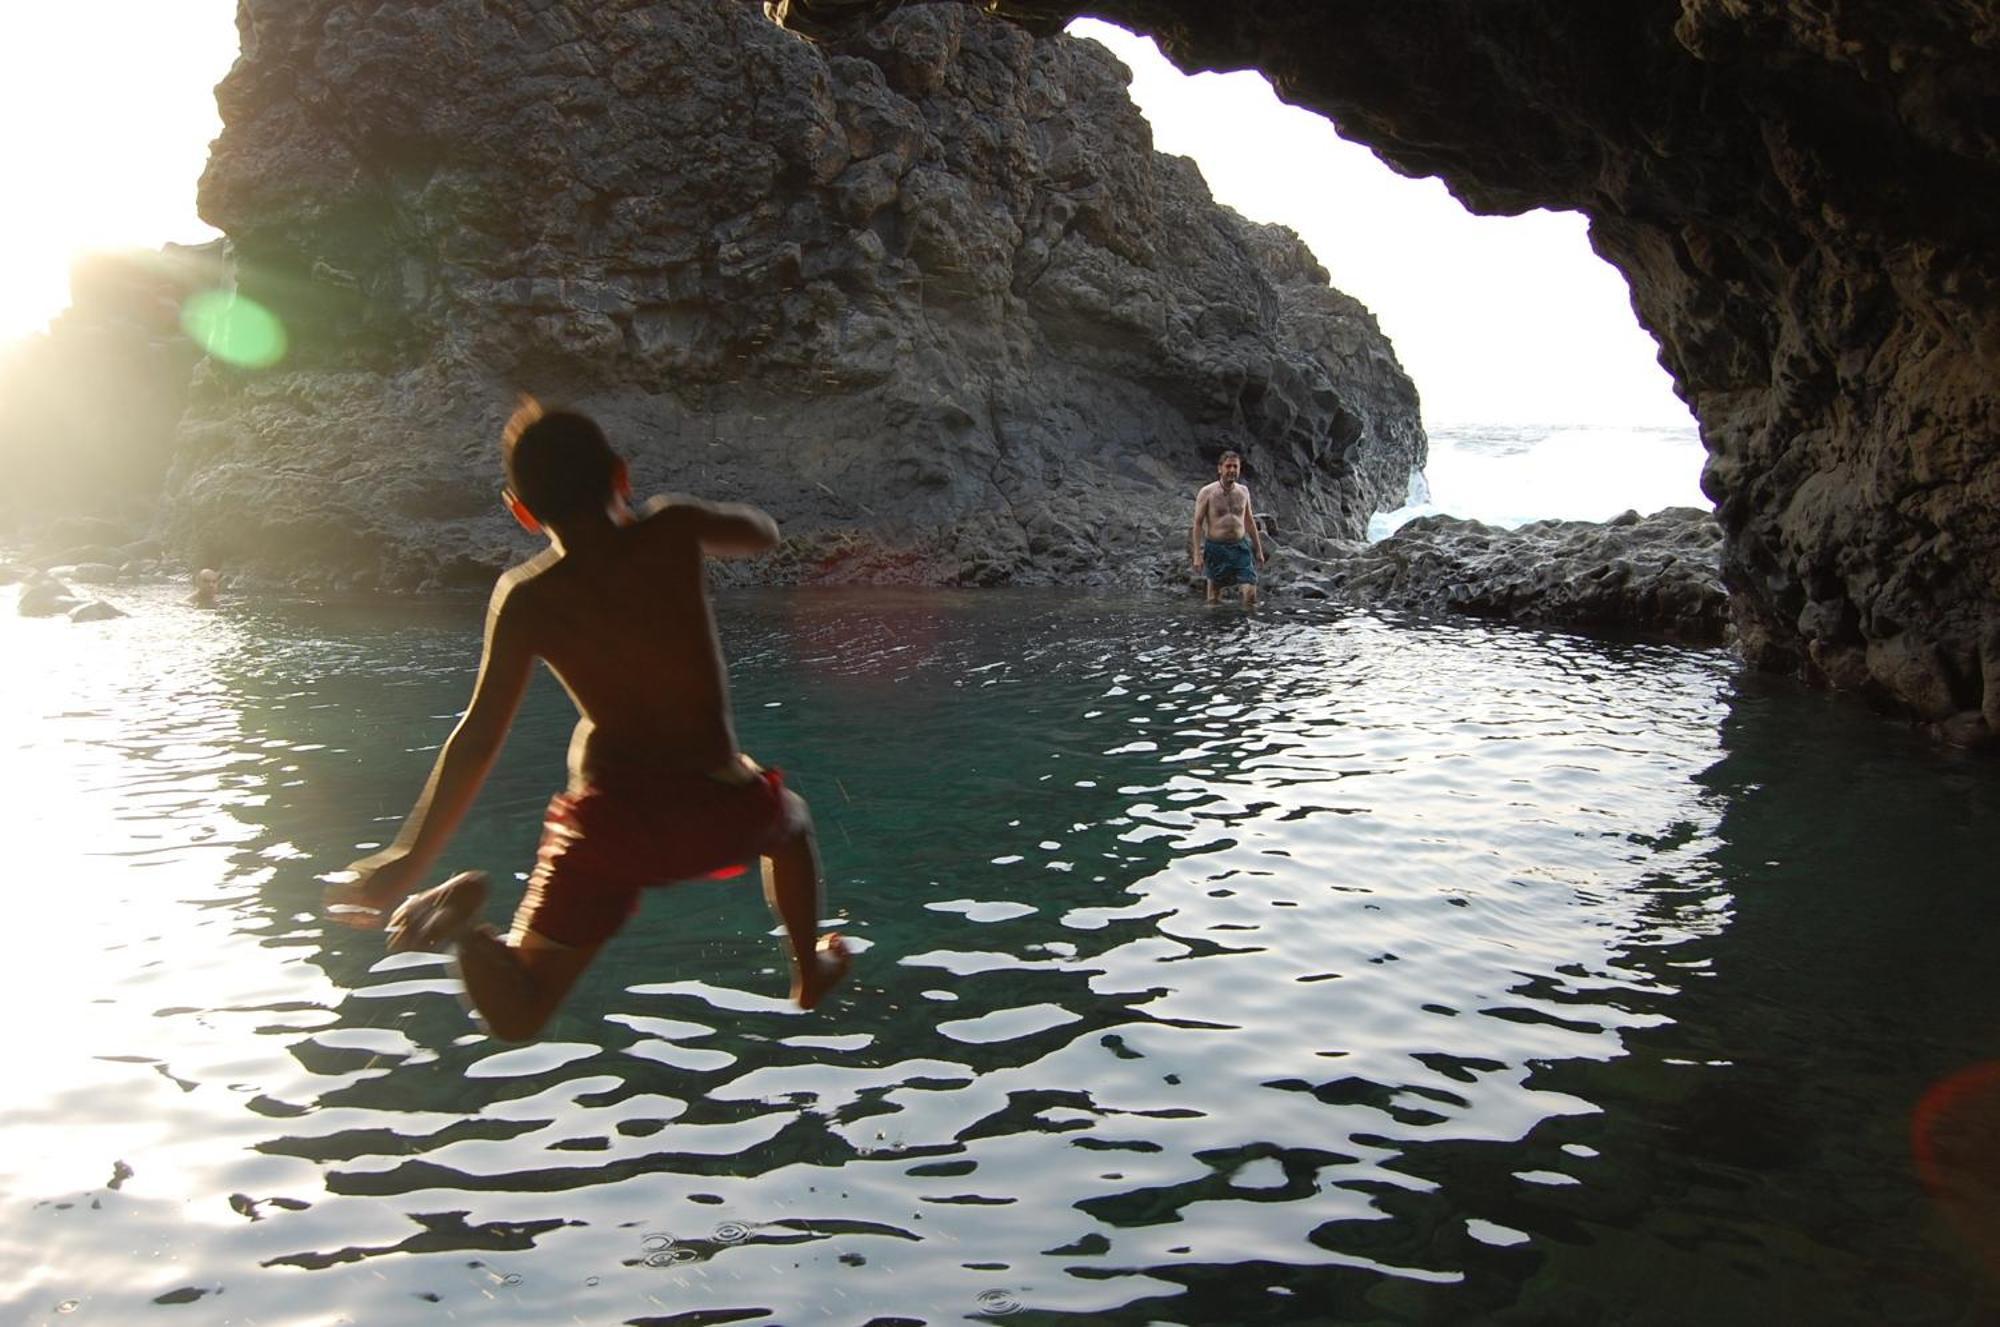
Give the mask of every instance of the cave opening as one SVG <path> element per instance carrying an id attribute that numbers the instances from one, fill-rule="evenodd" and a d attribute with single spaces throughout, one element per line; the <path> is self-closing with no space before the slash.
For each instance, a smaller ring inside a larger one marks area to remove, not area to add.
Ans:
<path id="1" fill-rule="evenodd" d="M 1152 128 L 1157 150 L 1194 159 L 1217 200 L 1255 221 L 1281 223 L 1298 232 L 1338 287 L 1372 311 L 1420 393 L 1432 456 L 1402 510 L 1377 514 L 1370 535 L 1379 538 L 1415 515 L 1439 512 L 1510 526 L 1543 518 L 1605 520 L 1629 508 L 1646 514 L 1669 506 L 1711 507 L 1698 482 L 1704 455 L 1695 422 L 1634 313 L 1624 276 L 1593 252 L 1581 214 L 1537 211 L 1511 217 L 1475 216 L 1437 180 L 1401 176 L 1321 116 L 1282 101 L 1258 71 L 1185 75 L 1163 56 L 1152 39 L 1099 20 L 1078 18 L 1066 31 L 1107 46 L 1132 72 L 1131 95 Z"/>

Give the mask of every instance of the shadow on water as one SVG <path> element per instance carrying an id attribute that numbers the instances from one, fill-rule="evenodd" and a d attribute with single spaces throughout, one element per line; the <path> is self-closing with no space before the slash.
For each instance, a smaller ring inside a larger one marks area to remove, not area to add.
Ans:
<path id="1" fill-rule="evenodd" d="M 1995 940 L 1984 835 L 2000 799 L 1998 776 L 1812 696 L 1744 684 L 1722 654 L 1366 615 L 1004 594 L 731 594 L 722 603 L 742 739 L 812 801 L 841 927 L 868 943 L 852 982 L 819 1017 L 791 1014 L 768 917 L 754 887 L 690 885 L 653 896 L 537 1045 L 508 1049 L 477 1035 L 442 964 L 321 923 L 315 878 L 394 830 L 471 683 L 478 605 L 327 605 L 242 613 L 128 693 L 120 759 L 79 784 L 130 801 L 131 743 L 144 740 L 159 784 L 195 779 L 191 713 L 214 774 L 207 796 L 126 808 L 163 841 L 173 886 L 134 944 L 107 924 L 75 941 L 93 1012 L 21 1060 L 44 1094 L 20 1100 L 10 1146 L 49 1149 L 59 1123 L 78 1158 L 9 1168 L 9 1189 L 39 1204 L 5 1244 L 40 1270 L 0 1289 L 31 1320 L 110 1321 L 212 1295 L 255 1322 L 402 1321 L 434 1306 L 520 1322 L 928 1321 L 1565 1323 L 1978 1322 L 1995 1312 L 1994 1283 L 1914 1176 L 1910 1114 L 1929 1083 L 2000 1052 L 1985 963 Z M 543 680 L 451 858 L 508 879 L 528 864 L 571 720 L 560 691 Z M 106 842 L 78 857 L 85 886 L 143 905 L 144 895 Z M 55 687 L 35 739 L 80 735 Z"/>
<path id="2" fill-rule="evenodd" d="M 1912 1120 L 1928 1088 L 2000 1053 L 2000 1013 L 1981 954 L 2000 939 L 1986 839 L 2000 802 L 1992 763 L 1937 750 L 1915 735 L 1782 685 L 1750 677 L 1728 695 L 1719 759 L 1694 777 L 1717 816 L 1711 833 L 1686 820 L 1664 825 L 1648 846 L 1699 851 L 1677 871 L 1634 878 L 1648 905 L 1613 965 L 1627 975 L 1614 1003 L 1635 1020 L 1618 1057 L 1530 1061 L 1534 1086 L 1593 1103 L 1593 1112 L 1547 1119 L 1516 1146 L 1455 1142 L 1409 1146 L 1403 1169 L 1439 1188 L 1384 1198 L 1399 1222 L 1378 1246 L 1389 1261 L 1460 1266 L 1466 1278 L 1448 1288 L 1351 1284 L 1352 1298 L 1328 1320 L 1371 1320 L 1394 1303 L 1394 1320 L 1597 1323 L 1985 1323 L 2000 1309 L 2000 1248 L 1990 1224 L 1968 1233 L 1920 1183 L 1912 1157 Z M 1533 976 L 1515 989 L 1570 1005 L 1566 1018 L 1588 1024 L 1601 1017 L 1602 988 Z M 1456 1232 L 1438 1194 L 1507 1232 L 1485 1248 Z M 1984 1189 L 1987 1223 L 2000 1186 L 1990 1122 L 1977 1172 L 1959 1176 Z"/>

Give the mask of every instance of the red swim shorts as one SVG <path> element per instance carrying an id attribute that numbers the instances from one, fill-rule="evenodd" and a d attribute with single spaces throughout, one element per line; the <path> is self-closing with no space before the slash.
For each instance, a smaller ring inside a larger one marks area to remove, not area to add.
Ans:
<path id="1" fill-rule="evenodd" d="M 642 789 L 594 789 L 557 794 L 549 803 L 536 863 L 515 918 L 515 929 L 570 948 L 600 944 L 612 937 L 636 911 L 643 888 L 705 877 L 727 878 L 743 874 L 744 863 L 775 848 L 796 830 L 778 770 L 761 770 L 749 782 L 733 784 L 702 773 L 673 774 L 648 780 Z"/>

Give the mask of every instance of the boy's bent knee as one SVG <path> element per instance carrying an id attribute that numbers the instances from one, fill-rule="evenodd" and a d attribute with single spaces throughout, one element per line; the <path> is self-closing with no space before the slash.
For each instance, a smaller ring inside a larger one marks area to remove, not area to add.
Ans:
<path id="1" fill-rule="evenodd" d="M 507 1042 L 526 1042 L 538 1037 L 571 987 L 594 956 L 598 947 L 511 948 L 490 932 L 474 932 L 461 942 L 457 956 L 469 1000 L 489 1034 Z"/>
<path id="2" fill-rule="evenodd" d="M 784 792 L 785 825 L 787 836 L 792 836 L 813 833 L 814 825 L 809 806 L 803 797 L 787 788 Z"/>

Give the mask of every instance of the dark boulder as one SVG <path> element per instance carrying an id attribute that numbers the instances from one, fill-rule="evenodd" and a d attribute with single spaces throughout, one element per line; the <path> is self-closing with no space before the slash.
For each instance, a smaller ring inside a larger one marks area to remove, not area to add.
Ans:
<path id="1" fill-rule="evenodd" d="M 81 623 L 114 619 L 126 617 L 127 613 L 106 601 L 95 600 L 77 606 L 68 612 L 69 619 L 73 622 Z"/>
<path id="2" fill-rule="evenodd" d="M 1539 521 L 1511 530 L 1443 515 L 1412 520 L 1386 539 L 1330 561 L 1316 574 L 1302 577 L 1304 593 L 1410 611 L 1460 613 L 1503 620 L 1708 645 L 1721 644 L 1729 637 L 1729 603 L 1718 572 L 1722 532 L 1710 512 L 1674 507 L 1643 518 L 1634 511 L 1608 522 Z"/>

